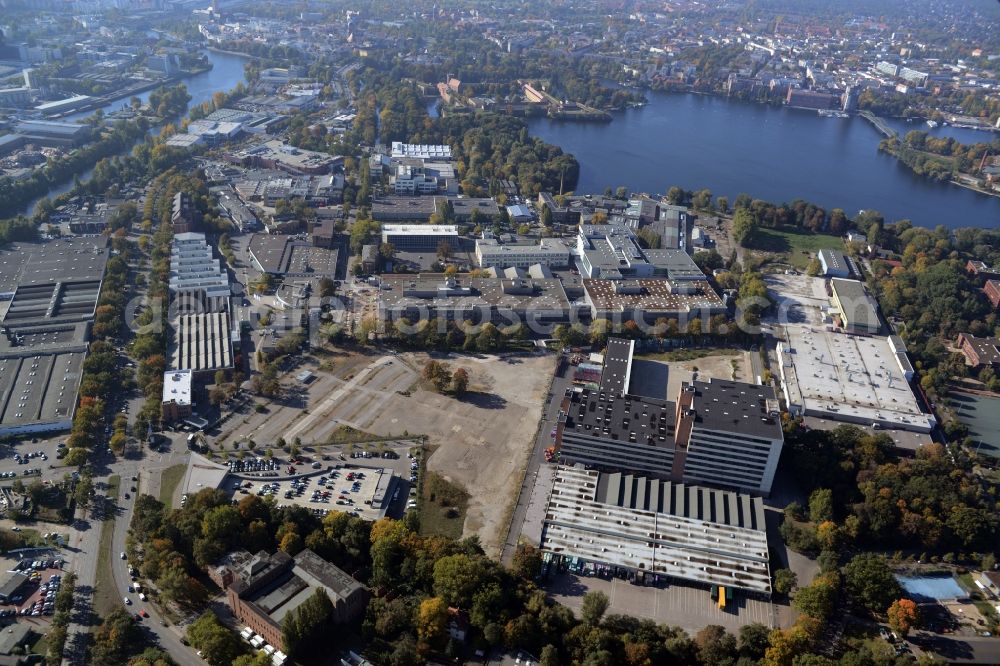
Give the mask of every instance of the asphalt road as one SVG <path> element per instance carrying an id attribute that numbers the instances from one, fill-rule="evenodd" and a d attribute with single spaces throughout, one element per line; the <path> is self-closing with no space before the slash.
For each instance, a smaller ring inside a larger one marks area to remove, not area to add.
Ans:
<path id="1" fill-rule="evenodd" d="M 167 467 L 186 461 L 189 455 L 181 435 L 176 435 L 168 452 L 163 454 L 150 454 L 147 448 L 144 457 L 115 457 L 108 455 L 101 456 L 95 468 L 94 481 L 106 483 L 111 475 L 118 475 L 121 479 L 119 497 L 108 516 L 112 523 L 112 577 L 117 597 L 131 596 L 133 603 L 127 609 L 134 613 L 144 609 L 151 616 L 141 621 L 150 643 L 155 643 L 168 652 L 175 662 L 183 666 L 203 666 L 203 661 L 195 655 L 195 651 L 179 642 L 183 631 L 173 626 L 164 626 L 164 620 L 151 604 L 139 602 L 137 595 L 127 594 L 129 582 L 128 562 L 121 559 L 119 553 L 125 550 L 125 540 L 132 517 L 136 495 L 131 489 L 137 482 L 130 481 L 133 475 L 141 477 L 138 488 L 141 493 L 152 475 L 158 475 Z M 87 635 L 103 620 L 92 611 L 93 592 L 97 582 L 97 567 L 101 532 L 105 523 L 88 518 L 80 511 L 72 527 L 68 544 L 65 569 L 77 572 L 77 592 L 65 655 L 67 664 L 86 664 Z"/>
<path id="2" fill-rule="evenodd" d="M 542 424 L 537 436 L 534 448 L 529 458 L 524 479 L 521 486 L 506 539 L 501 552 L 501 561 L 506 564 L 510 564 L 520 537 L 527 510 L 534 488 L 540 465 L 545 464 L 544 449 L 551 445 L 550 431 L 556 423 L 562 399 L 566 389 L 572 385 L 572 367 L 566 358 L 565 364 L 561 363 L 563 376 L 556 375 L 551 386 L 548 401 L 543 411 Z"/>
<path id="3" fill-rule="evenodd" d="M 121 559 L 120 555 L 125 549 L 126 537 L 133 513 L 137 494 L 131 491 L 132 486 L 136 484 L 139 491 L 143 491 L 143 484 L 148 483 L 148 474 L 159 473 L 166 467 L 177 462 L 171 458 L 143 467 L 132 461 L 125 461 L 117 471 L 121 478 L 121 489 L 119 495 L 119 505 L 122 509 L 115 521 L 112 542 L 112 572 L 115 587 L 121 597 L 129 596 L 133 603 L 126 608 L 134 614 L 144 609 L 150 616 L 139 621 L 147 632 L 152 633 L 160 647 L 168 652 L 174 661 L 182 666 L 201 666 L 203 662 L 190 647 L 185 646 L 180 642 L 181 632 L 173 626 L 166 626 L 166 621 L 152 604 L 139 601 L 138 594 L 128 593 L 128 587 L 131 581 L 128 571 L 128 561 Z M 178 437 L 172 450 L 176 451 L 181 441 Z M 140 481 L 131 481 L 132 476 L 140 476 Z M 130 495 L 130 499 L 124 499 L 126 492 Z"/>

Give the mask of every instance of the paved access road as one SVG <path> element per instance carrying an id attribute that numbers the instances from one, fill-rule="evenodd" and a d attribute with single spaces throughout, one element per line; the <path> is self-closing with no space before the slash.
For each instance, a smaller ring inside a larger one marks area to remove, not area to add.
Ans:
<path id="1" fill-rule="evenodd" d="M 547 403 L 544 408 L 541 423 L 533 450 L 530 455 L 524 477 L 512 517 L 509 530 L 501 551 L 501 561 L 506 564 L 510 564 L 521 534 L 526 515 L 538 476 L 539 467 L 545 464 L 544 449 L 552 444 L 550 433 L 557 422 L 563 396 L 572 383 L 573 367 L 568 363 L 568 359 L 561 359 L 551 386 Z"/>
<path id="2" fill-rule="evenodd" d="M 184 630 L 173 626 L 165 626 L 165 621 L 152 604 L 139 602 L 138 596 L 127 593 L 129 583 L 128 562 L 121 559 L 119 554 L 124 551 L 127 532 L 132 518 L 136 494 L 130 489 L 135 485 L 141 493 L 152 487 L 159 488 L 159 476 L 166 467 L 186 462 L 188 455 L 182 434 L 172 436 L 169 452 L 155 455 L 147 450 L 142 458 L 123 458 L 103 457 L 95 471 L 94 483 L 106 483 L 112 474 L 121 477 L 119 495 L 108 515 L 113 530 L 111 554 L 113 584 L 118 598 L 129 596 L 134 603 L 127 608 L 132 613 L 145 610 L 151 616 L 140 621 L 150 640 L 169 653 L 172 659 L 182 666 L 203 666 L 203 662 L 190 647 L 183 645 L 180 640 Z M 85 665 L 87 636 L 102 621 L 92 611 L 93 592 L 97 579 L 97 567 L 100 538 L 104 523 L 86 518 L 81 511 L 72 527 L 67 549 L 70 553 L 65 568 L 77 572 L 77 596 L 65 654 L 67 663 Z M 131 480 L 134 475 L 139 481 Z"/>

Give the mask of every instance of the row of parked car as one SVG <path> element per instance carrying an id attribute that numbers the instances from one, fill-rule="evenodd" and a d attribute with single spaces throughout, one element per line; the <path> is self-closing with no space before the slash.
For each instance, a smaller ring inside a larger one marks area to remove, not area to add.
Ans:
<path id="1" fill-rule="evenodd" d="M 400 455 L 393 451 L 386 451 L 381 454 L 375 453 L 368 451 L 355 451 L 350 454 L 350 458 L 363 458 L 367 459 L 371 458 L 398 459 Z"/>
<path id="2" fill-rule="evenodd" d="M 231 472 L 250 472 L 271 471 L 279 469 L 279 464 L 274 460 L 269 460 L 259 457 L 255 459 L 237 460 L 230 459 L 228 465 Z"/>

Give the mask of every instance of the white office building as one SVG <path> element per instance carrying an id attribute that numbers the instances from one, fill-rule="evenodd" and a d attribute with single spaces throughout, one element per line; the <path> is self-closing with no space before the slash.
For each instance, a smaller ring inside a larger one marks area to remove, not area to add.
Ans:
<path id="1" fill-rule="evenodd" d="M 492 239 L 477 239 L 476 244 L 476 256 L 477 264 L 482 268 L 526 268 L 538 264 L 551 267 L 564 267 L 570 264 L 570 252 L 568 247 L 558 239 L 545 238 L 537 245 L 503 245 Z"/>

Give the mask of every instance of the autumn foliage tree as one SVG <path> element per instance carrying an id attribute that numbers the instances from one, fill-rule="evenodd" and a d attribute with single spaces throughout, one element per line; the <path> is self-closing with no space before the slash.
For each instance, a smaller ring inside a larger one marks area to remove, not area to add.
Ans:
<path id="1" fill-rule="evenodd" d="M 469 380 L 469 375 L 467 370 L 463 368 L 457 368 L 453 374 L 452 379 L 452 392 L 457 396 L 461 396 L 468 390 Z"/>
<path id="2" fill-rule="evenodd" d="M 903 598 L 895 601 L 890 605 L 887 611 L 888 621 L 890 626 L 895 632 L 901 636 L 906 636 L 914 628 L 918 626 L 919 622 L 919 610 L 917 604 L 909 599 Z"/>

